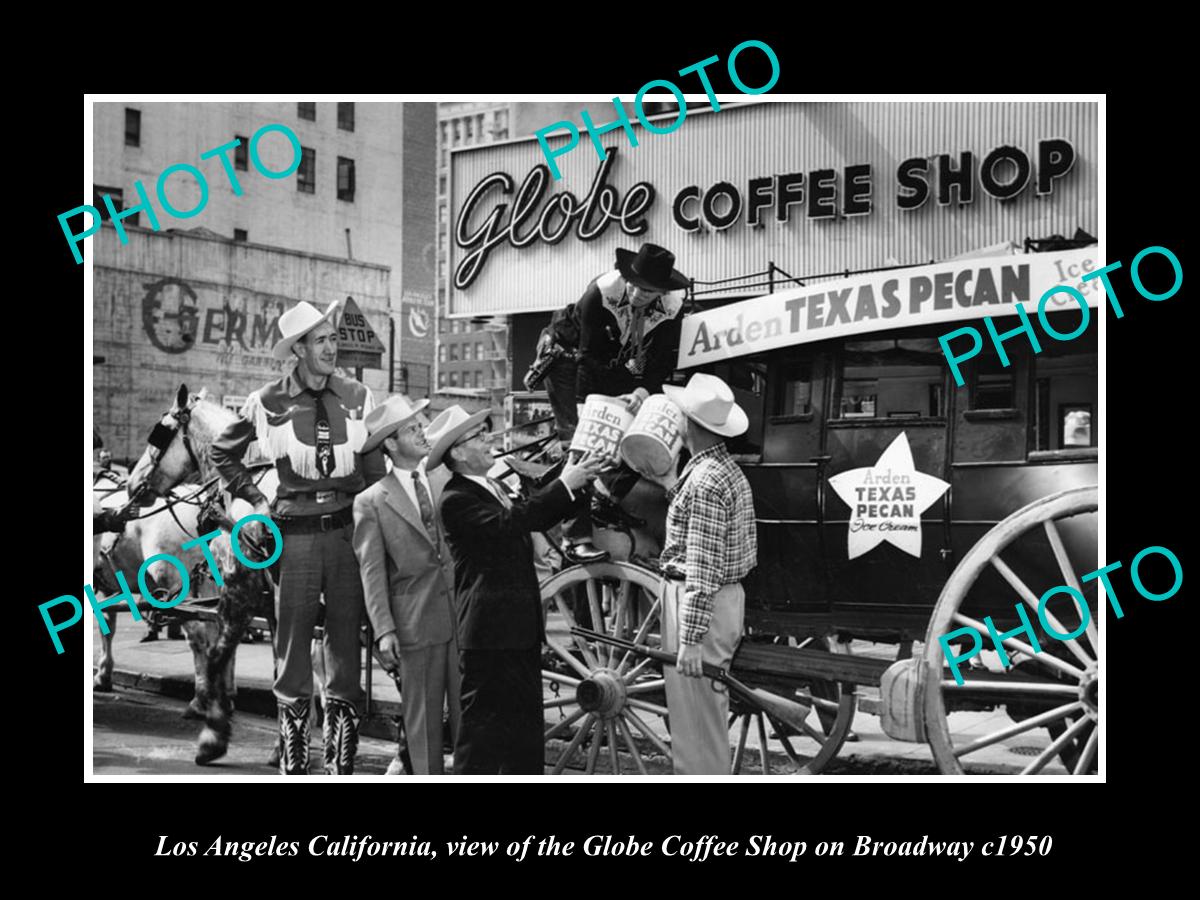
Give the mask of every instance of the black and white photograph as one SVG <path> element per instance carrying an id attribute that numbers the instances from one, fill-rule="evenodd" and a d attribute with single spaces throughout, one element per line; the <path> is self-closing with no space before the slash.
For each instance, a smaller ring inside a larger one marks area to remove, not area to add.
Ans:
<path id="1" fill-rule="evenodd" d="M 748 76 L 715 94 L 684 78 L 609 102 L 582 99 L 99 95 L 87 105 L 92 197 L 59 221 L 89 285 L 92 569 L 87 590 L 42 606 L 48 644 L 82 628 L 92 674 L 84 746 L 89 780 L 260 780 L 299 775 L 423 779 L 828 777 L 860 781 L 954 777 L 1103 780 L 1101 634 L 1115 619 L 1099 570 L 1105 372 L 1099 326 L 1113 300 L 1103 252 L 1101 97 L 779 96 Z M 1169 292 L 1174 255 L 1160 247 L 1140 261 L 1144 296 Z M 1140 561 L 1148 596 L 1170 592 L 1173 555 Z M 1122 303 L 1144 303 L 1123 280 Z"/>

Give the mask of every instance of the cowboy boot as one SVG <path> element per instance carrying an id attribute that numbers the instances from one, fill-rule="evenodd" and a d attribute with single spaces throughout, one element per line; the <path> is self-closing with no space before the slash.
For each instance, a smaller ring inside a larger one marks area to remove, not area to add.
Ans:
<path id="1" fill-rule="evenodd" d="M 352 775 L 357 747 L 359 717 L 354 704 L 340 699 L 329 697 L 326 702 L 324 729 L 325 757 L 324 770 L 326 775 Z"/>
<path id="2" fill-rule="evenodd" d="M 282 775 L 304 775 L 308 774 L 310 732 L 309 725 L 310 702 L 305 698 L 292 704 L 278 702 L 281 751 L 279 758 L 279 770 Z"/>

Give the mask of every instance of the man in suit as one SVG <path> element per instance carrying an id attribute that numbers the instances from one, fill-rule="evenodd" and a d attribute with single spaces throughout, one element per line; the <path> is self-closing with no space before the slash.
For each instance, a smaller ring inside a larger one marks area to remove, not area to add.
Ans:
<path id="1" fill-rule="evenodd" d="M 430 424 L 428 466 L 433 467 L 444 461 L 452 473 L 442 494 L 441 515 L 454 564 L 459 620 L 462 716 L 454 752 L 454 774 L 544 774 L 542 691 L 540 668 L 544 624 L 530 532 L 544 530 L 576 510 L 576 498 L 584 500 L 583 490 L 599 473 L 604 460 L 590 455 L 564 467 L 560 476 L 525 500 L 510 497 L 499 483 L 486 477 L 493 464 L 485 410 L 472 415 L 453 405 Z"/>
<path id="2" fill-rule="evenodd" d="M 430 476 L 424 461 L 429 448 L 423 431 L 429 422 L 422 411 L 429 400 L 410 404 L 404 396 L 392 396 L 365 419 L 368 436 L 362 447 L 365 454 L 380 446 L 392 463 L 390 474 L 355 497 L 353 547 L 359 562 L 366 606 L 382 663 L 390 673 L 400 672 L 404 721 L 414 775 L 443 775 L 443 706 L 448 703 L 452 733 L 457 730 L 459 715 L 459 679 L 453 594 L 453 570 L 435 510 L 448 475 L 440 467 Z M 395 760 L 388 773 L 400 772 Z"/>

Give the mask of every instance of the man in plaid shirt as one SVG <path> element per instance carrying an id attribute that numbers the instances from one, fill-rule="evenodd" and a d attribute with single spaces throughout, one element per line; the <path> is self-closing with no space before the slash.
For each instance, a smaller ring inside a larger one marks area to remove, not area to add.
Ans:
<path id="1" fill-rule="evenodd" d="M 663 649 L 677 654 L 677 663 L 664 671 L 675 774 L 729 774 L 731 761 L 728 734 L 729 695 L 702 677 L 702 662 L 728 668 L 743 630 L 744 591 L 740 583 L 757 564 L 757 544 L 753 500 L 748 482 L 726 447 L 725 438 L 741 434 L 749 427 L 745 412 L 735 403 L 730 388 L 717 377 L 697 372 L 685 388 L 664 386 L 664 392 L 686 415 L 685 445 L 693 455 L 677 482 L 669 489 L 665 544 L 661 559 L 665 575 L 661 588 L 664 622 Z"/>

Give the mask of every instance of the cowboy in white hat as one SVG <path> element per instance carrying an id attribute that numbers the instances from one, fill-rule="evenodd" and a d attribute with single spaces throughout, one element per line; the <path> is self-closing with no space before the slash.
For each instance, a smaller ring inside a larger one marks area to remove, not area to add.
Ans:
<path id="1" fill-rule="evenodd" d="M 728 737 L 728 693 L 716 691 L 702 675 L 702 662 L 728 668 L 743 630 L 745 592 L 740 584 L 757 562 L 756 528 L 752 494 L 744 474 L 729 453 L 724 439 L 745 433 L 749 421 L 726 383 L 712 375 L 697 372 L 683 388 L 667 385 L 663 391 L 685 414 L 684 446 L 693 454 L 676 483 L 667 492 L 669 504 L 662 561 L 664 576 L 661 590 L 664 620 L 663 649 L 677 655 L 676 665 L 664 668 L 664 678 L 669 711 L 673 762 L 676 774 L 724 775 L 730 771 L 730 749 Z"/>
<path id="2" fill-rule="evenodd" d="M 427 465 L 443 462 L 453 473 L 443 492 L 440 509 L 454 565 L 459 621 L 462 717 L 454 752 L 454 774 L 544 774 L 544 757 L 541 667 L 543 616 L 530 532 L 549 528 L 573 509 L 575 498 L 599 472 L 604 460 L 590 455 L 565 467 L 558 477 L 526 499 L 510 497 L 504 487 L 486 476 L 493 463 L 485 411 L 471 415 L 454 405 L 433 421 L 427 433 L 431 446 Z"/>
<path id="3" fill-rule="evenodd" d="M 352 774 L 362 693 L 360 678 L 360 627 L 363 611 L 363 596 L 357 561 L 349 540 L 354 496 L 387 473 L 381 453 L 363 453 L 368 433 L 364 419 L 376 407 L 371 392 L 360 382 L 337 374 L 337 329 L 333 321 L 340 308 L 336 301 L 323 311 L 303 300 L 279 318 L 281 337 L 273 349 L 274 358 L 297 363 L 284 376 L 249 394 L 239 419 L 214 440 L 210 456 L 230 493 L 251 503 L 259 514 L 269 515 L 280 528 L 284 545 L 278 564 L 276 651 L 279 663 L 273 688 L 278 702 L 281 742 L 280 771 L 284 774 L 308 774 L 309 708 L 313 679 L 310 645 L 324 593 L 324 653 L 326 664 L 325 771 L 330 774 Z M 279 482 L 275 497 L 270 502 L 256 486 L 242 459 L 253 440 L 276 467 Z"/>
<path id="4" fill-rule="evenodd" d="M 687 277 L 674 268 L 675 255 L 661 246 L 644 242 L 637 252 L 617 247 L 614 268 L 592 279 L 580 300 L 557 312 L 539 342 L 539 352 L 556 356 L 552 363 L 535 364 L 538 378 L 544 377 L 560 441 L 568 445 L 578 424 L 578 407 L 592 393 L 617 396 L 634 415 L 648 395 L 659 393 L 663 383 L 675 369 Z M 609 555 L 592 544 L 592 521 L 586 513 L 565 522 L 562 552 L 571 560 L 584 563 L 600 561 Z M 627 494 L 638 481 L 638 474 L 625 465 L 602 477 L 595 504 L 597 514 L 611 514 L 610 506 Z M 535 387 L 533 379 L 526 379 L 527 390 Z"/>
<path id="5" fill-rule="evenodd" d="M 443 706 L 449 709 L 452 734 L 457 731 L 459 718 L 459 680 L 453 568 L 436 509 L 449 474 L 442 466 L 426 462 L 430 447 L 424 432 L 429 422 L 423 411 L 429 401 L 412 402 L 397 394 L 367 415 L 364 453 L 379 445 L 392 463 L 391 473 L 358 495 L 354 501 L 354 550 L 359 561 L 367 614 L 375 634 L 379 657 L 387 670 L 398 675 L 402 693 L 405 731 L 413 775 L 443 775 Z M 401 773 L 399 748 L 387 774 Z"/>

